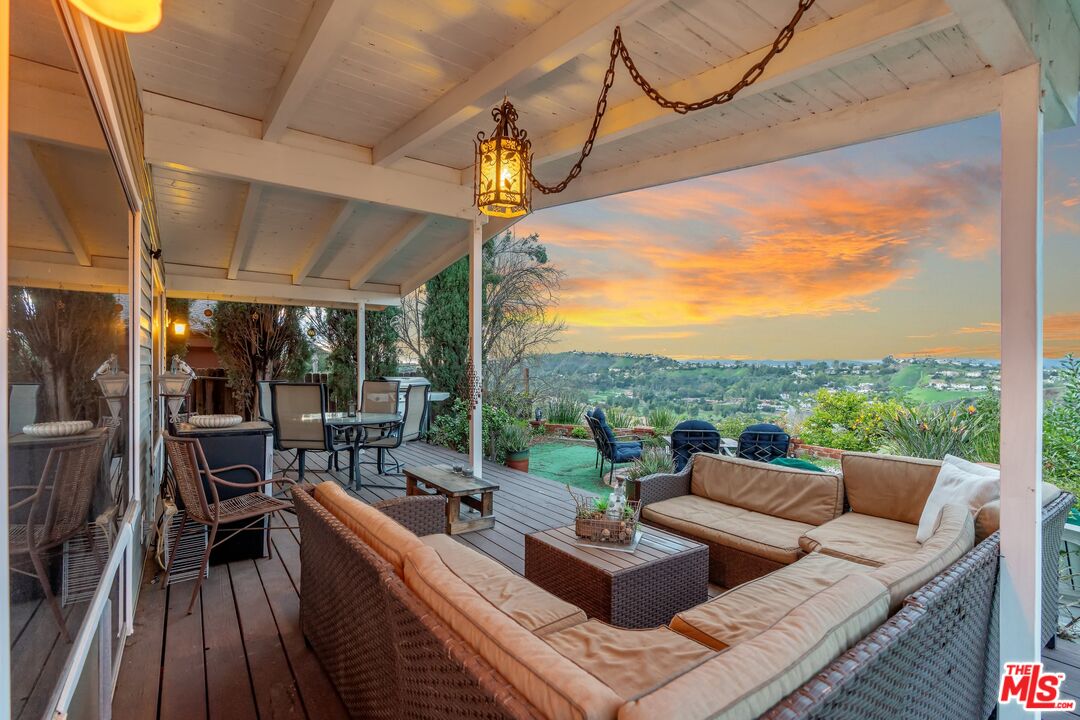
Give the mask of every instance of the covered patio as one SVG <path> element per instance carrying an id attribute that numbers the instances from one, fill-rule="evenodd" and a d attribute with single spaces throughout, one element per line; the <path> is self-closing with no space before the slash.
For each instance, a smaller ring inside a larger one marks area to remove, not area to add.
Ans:
<path id="1" fill-rule="evenodd" d="M 11 84 L 11 177 L 38 179 L 26 188 L 52 212 L 51 235 L 6 234 L 8 285 L 114 293 L 127 325 L 125 365 L 134 377 L 128 402 L 129 497 L 109 571 L 117 584 L 100 586 L 56 685 L 43 706 L 50 716 L 184 717 L 341 717 L 346 712 L 298 627 L 298 536 L 277 532 L 274 558 L 215 567 L 195 614 L 184 616 L 184 584 L 163 591 L 143 561 L 165 468 L 160 439 L 167 425 L 155 377 L 164 370 L 165 298 L 226 300 L 357 309 L 359 358 L 364 356 L 364 309 L 393 306 L 461 257 L 469 257 L 469 365 L 474 409 L 483 387 L 483 244 L 516 221 L 479 214 L 474 204 L 475 137 L 491 130 L 487 112 L 508 94 L 530 138 L 538 183 L 570 179 L 556 192 L 537 193 L 531 211 L 809 154 L 995 113 L 1001 120 L 1001 477 L 999 658 L 1034 662 L 1042 657 L 1043 602 L 1041 473 L 1043 132 L 1076 123 L 1080 81 L 1080 4 L 1064 0 L 823 0 L 714 1 L 628 0 L 528 0 L 508 8 L 495 3 L 298 0 L 166 3 L 160 27 L 128 36 L 100 25 L 65 1 L 15 0 L 15 25 L 0 15 L 0 37 L 20 37 L 5 61 Z M 561 487 L 483 460 L 481 413 L 473 411 L 467 459 L 417 441 L 401 447 L 404 466 L 460 461 L 501 486 L 495 500 L 496 527 L 460 536 L 457 541 L 523 575 L 525 535 L 572 522 L 575 506 Z M 113 159 L 129 210 L 125 245 L 99 242 L 81 227 L 59 181 L 42 170 L 41 145 Z M 616 66 L 615 27 L 650 84 L 662 95 L 692 100 L 722 92 L 765 63 L 732 99 L 700 113 L 661 109 L 616 67 L 619 77 L 594 110 L 606 67 Z M 127 643 L 102 656 L 96 634 L 115 631 Z M 396 488 L 358 492 L 367 504 L 403 494 Z M 794 11 L 797 27 L 779 53 L 774 52 Z M 1018 704 L 998 707 L 1001 719 L 1026 716 Z M 0 706 L 13 700 L 14 687 L 0 682 Z M 308 479 L 343 483 L 341 476 L 311 472 Z M 92 671 L 96 695 L 79 684 Z M 6 591 L 0 615 L 13 612 Z M 240 609 L 255 597 L 251 617 Z"/>

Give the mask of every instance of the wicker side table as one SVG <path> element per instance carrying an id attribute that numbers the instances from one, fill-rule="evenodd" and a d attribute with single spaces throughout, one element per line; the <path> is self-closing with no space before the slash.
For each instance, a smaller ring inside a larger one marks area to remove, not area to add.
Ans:
<path id="1" fill-rule="evenodd" d="M 525 537 L 525 577 L 537 585 L 584 610 L 588 616 L 625 628 L 650 628 L 665 624 L 676 614 L 708 600 L 708 550 L 705 545 L 650 527 L 642 526 L 642 536 L 636 551 L 631 553 L 577 545 L 573 526 L 568 526 L 531 534 Z"/>

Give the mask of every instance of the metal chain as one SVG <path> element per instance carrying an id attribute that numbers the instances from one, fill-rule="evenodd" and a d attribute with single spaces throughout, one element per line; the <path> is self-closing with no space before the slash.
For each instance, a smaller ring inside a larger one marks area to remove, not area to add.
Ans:
<path id="1" fill-rule="evenodd" d="M 600 125 L 607 108 L 608 93 L 614 83 L 616 59 L 621 58 L 631 77 L 643 92 L 659 106 L 683 114 L 728 103 L 741 91 L 759 79 L 774 56 L 783 51 L 789 44 L 802 17 L 813 5 L 816 0 L 799 0 L 796 11 L 787 25 L 781 30 L 767 53 L 744 73 L 741 79 L 731 87 L 711 97 L 695 102 L 688 102 L 668 99 L 642 76 L 623 41 L 620 27 L 616 26 L 611 46 L 609 64 L 598 100 L 590 132 L 577 161 L 563 180 L 556 185 L 548 186 L 539 181 L 533 174 L 529 163 L 529 179 L 534 188 L 545 194 L 561 193 L 581 172 L 583 163 L 591 154 Z"/>

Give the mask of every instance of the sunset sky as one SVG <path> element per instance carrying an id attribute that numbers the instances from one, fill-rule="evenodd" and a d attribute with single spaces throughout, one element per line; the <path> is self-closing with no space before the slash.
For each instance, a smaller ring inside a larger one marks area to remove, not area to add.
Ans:
<path id="1" fill-rule="evenodd" d="M 536 212 L 516 225 L 517 233 L 538 233 L 553 263 L 566 272 L 557 310 L 568 328 L 553 350 L 650 352 L 683 358 L 777 359 L 875 359 L 890 354 L 996 358 L 999 353 L 999 129 L 996 115 L 967 122 L 765 166 Z M 1080 132 L 1074 128 L 1046 134 L 1045 301 L 1045 350 L 1051 358 L 1080 349 Z"/>

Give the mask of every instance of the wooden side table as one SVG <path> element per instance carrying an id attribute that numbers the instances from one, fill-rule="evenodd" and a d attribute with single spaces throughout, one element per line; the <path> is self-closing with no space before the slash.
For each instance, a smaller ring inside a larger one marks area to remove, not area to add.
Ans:
<path id="1" fill-rule="evenodd" d="M 464 477 L 453 472 L 449 466 L 436 465 L 405 468 L 406 495 L 439 494 L 447 497 L 446 512 L 447 518 L 446 533 L 452 535 L 494 527 L 496 519 L 493 510 L 493 492 L 499 489 L 499 485 L 471 477 Z M 480 517 L 461 519 L 461 504 L 480 513 Z"/>
<path id="2" fill-rule="evenodd" d="M 627 628 L 652 628 L 668 623 L 674 615 L 708 600 L 708 548 L 703 544 L 650 527 L 642 526 L 642 537 L 634 553 L 577 545 L 573 525 L 525 535 L 525 577 L 537 585 L 584 610 L 589 617 Z"/>

